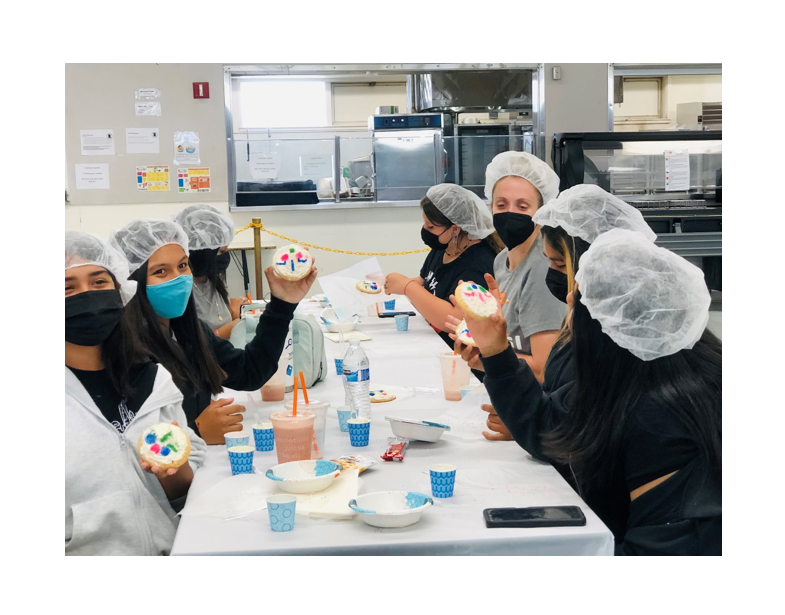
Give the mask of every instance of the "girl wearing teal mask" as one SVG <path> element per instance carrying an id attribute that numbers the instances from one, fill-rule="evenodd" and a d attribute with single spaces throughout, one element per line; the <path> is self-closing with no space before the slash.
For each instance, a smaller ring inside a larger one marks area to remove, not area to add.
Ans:
<path id="1" fill-rule="evenodd" d="M 296 282 L 287 281 L 273 275 L 271 266 L 265 271 L 272 297 L 259 321 L 255 338 L 241 351 L 214 334 L 211 327 L 199 319 L 192 294 L 193 277 L 189 259 L 189 242 L 185 230 L 176 222 L 161 220 L 136 220 L 112 234 L 109 241 L 126 255 L 130 265 L 130 279 L 138 283 L 137 294 L 127 307 L 125 317 L 134 332 L 160 363 L 166 367 L 184 396 L 183 406 L 189 425 L 209 444 L 224 444 L 224 433 L 241 430 L 243 405 L 233 404 L 233 398 L 212 401 L 211 396 L 222 392 L 224 386 L 237 390 L 251 391 L 259 389 L 275 373 L 288 331 L 288 326 L 298 302 L 305 297 L 317 275 L 315 267 L 308 277 Z"/>

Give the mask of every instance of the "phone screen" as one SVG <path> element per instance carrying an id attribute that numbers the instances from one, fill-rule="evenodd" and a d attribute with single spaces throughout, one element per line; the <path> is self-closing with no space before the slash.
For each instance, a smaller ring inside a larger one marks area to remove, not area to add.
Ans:
<path id="1" fill-rule="evenodd" d="M 579 507 L 541 507 L 519 508 L 492 509 L 489 514 L 490 518 L 495 521 L 524 521 L 528 520 L 541 519 L 557 521 L 580 519 L 583 517 Z"/>

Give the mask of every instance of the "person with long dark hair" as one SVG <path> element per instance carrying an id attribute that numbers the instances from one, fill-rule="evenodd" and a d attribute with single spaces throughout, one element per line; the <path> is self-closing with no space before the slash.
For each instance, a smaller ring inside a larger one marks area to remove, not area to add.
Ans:
<path id="1" fill-rule="evenodd" d="M 231 261 L 228 247 L 234 236 L 234 224 L 230 218 L 209 205 L 198 204 L 187 207 L 176 215 L 173 220 L 182 226 L 188 235 L 189 245 L 189 260 L 194 280 L 194 290 L 193 295 L 198 316 L 214 330 L 215 334 L 224 339 L 229 339 L 233 327 L 239 322 L 241 305 L 249 303 L 246 298 L 239 297 L 229 298 L 225 275 Z"/>
<path id="2" fill-rule="evenodd" d="M 527 449 L 531 454 L 569 468 L 577 491 L 615 535 L 617 554 L 721 554 L 721 442 L 722 344 L 707 328 L 710 297 L 702 272 L 688 261 L 654 244 L 640 233 L 615 228 L 597 238 L 581 259 L 575 289 L 567 296 L 572 308 L 571 326 L 575 380 L 545 395 L 532 382 L 486 378 L 486 386 L 503 421 L 514 411 L 504 400 L 504 388 L 528 386 L 534 395 L 547 397 L 547 403 L 538 404 L 528 415 Z M 500 311 L 488 321 L 466 320 L 487 369 L 495 357 L 506 351 L 506 325 Z M 489 290 L 498 296 L 498 288 L 489 275 Z M 508 371 L 516 375 L 517 361 Z"/>
<path id="3" fill-rule="evenodd" d="M 211 400 L 211 396 L 222 392 L 224 387 L 246 391 L 259 389 L 275 373 L 293 314 L 298 302 L 306 295 L 317 275 L 316 267 L 305 279 L 294 282 L 275 276 L 270 266 L 265 271 L 272 297 L 259 320 L 255 337 L 241 351 L 214 334 L 209 326 L 199 320 L 192 295 L 193 281 L 188 258 L 188 238 L 182 227 L 175 222 L 162 220 L 136 220 L 110 235 L 110 243 L 124 253 L 129 262 L 131 279 L 138 284 L 137 294 L 127 307 L 126 316 L 133 332 L 171 373 L 175 383 L 184 395 L 183 407 L 190 426 L 209 444 L 224 444 L 224 433 L 241 430 L 243 405 L 233 404 L 233 398 Z"/>
<path id="4" fill-rule="evenodd" d="M 70 555 L 164 555 L 171 549 L 177 524 L 176 512 L 181 508 L 194 474 L 203 461 L 206 444 L 188 428 L 181 405 L 183 397 L 165 368 L 154 363 L 123 320 L 124 307 L 134 294 L 135 283 L 127 281 L 128 266 L 123 255 L 95 236 L 76 231 L 65 231 L 65 554 Z M 182 466 L 165 470 L 141 460 L 137 454 L 137 441 L 147 428 L 159 422 L 182 424 L 191 441 L 190 459 Z"/>
<path id="5" fill-rule="evenodd" d="M 534 214 L 533 221 L 541 228 L 543 253 L 550 263 L 544 281 L 553 296 L 566 308 L 567 295 L 574 290 L 580 257 L 587 251 L 591 243 L 603 233 L 616 228 L 637 231 L 653 243 L 656 236 L 637 209 L 617 197 L 594 185 L 578 185 L 563 192 Z M 490 431 L 482 434 L 489 440 L 515 440 L 526 449 L 533 448 L 529 438 L 538 438 L 537 430 L 530 430 L 529 417 L 538 413 L 538 404 L 546 403 L 539 387 L 532 382 L 536 377 L 528 365 L 517 365 L 512 351 L 507 351 L 488 361 L 490 371 L 487 375 L 486 388 L 496 391 L 496 381 L 502 381 L 503 398 L 491 397 L 492 404 L 483 404 L 482 409 L 490 414 L 486 422 Z M 574 356 L 571 350 L 571 334 L 568 314 L 564 319 L 557 339 L 547 359 L 541 391 L 547 394 L 574 380 Z M 452 335 L 456 342 L 455 349 L 467 361 L 477 360 L 480 350 L 462 344 Z M 503 423 L 492 403 L 506 404 L 502 412 L 509 424 Z M 521 386 L 510 386 L 511 379 Z"/>
<path id="6" fill-rule="evenodd" d="M 423 222 L 421 237 L 423 241 L 431 250 L 425 260 L 418 277 L 410 278 L 399 273 L 391 273 L 386 276 L 384 288 L 387 294 L 405 295 L 448 345 L 453 346 L 448 333 L 441 328 L 448 315 L 457 316 L 458 312 L 449 302 L 449 297 L 454 291 L 460 280 L 470 280 L 481 281 L 485 273 L 493 272 L 493 260 L 501 247 L 498 237 L 494 232 L 491 216 L 482 200 L 471 191 L 453 184 L 440 184 L 430 188 L 421 202 Z"/>

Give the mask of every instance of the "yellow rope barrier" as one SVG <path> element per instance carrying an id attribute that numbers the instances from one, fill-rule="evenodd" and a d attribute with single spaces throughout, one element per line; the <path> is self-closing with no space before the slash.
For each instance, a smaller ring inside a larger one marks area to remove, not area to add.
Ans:
<path id="1" fill-rule="evenodd" d="M 262 231 L 290 242 L 303 246 L 326 251 L 337 253 L 354 255 L 375 256 L 384 256 L 405 255 L 426 252 L 430 251 L 430 248 L 398 252 L 361 252 L 335 249 L 316 245 L 300 241 L 274 232 L 264 228 L 263 224 L 257 224 L 252 222 L 246 226 L 236 231 L 235 235 L 250 228 L 258 228 Z"/>

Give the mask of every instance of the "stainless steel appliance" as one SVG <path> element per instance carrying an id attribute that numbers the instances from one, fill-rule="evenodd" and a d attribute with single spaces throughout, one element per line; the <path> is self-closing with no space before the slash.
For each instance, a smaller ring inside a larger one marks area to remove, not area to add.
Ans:
<path id="1" fill-rule="evenodd" d="M 722 130 L 722 103 L 692 102 L 694 103 L 681 103 L 677 104 L 677 124 L 681 129 L 688 130 Z"/>
<path id="2" fill-rule="evenodd" d="M 445 178 L 443 145 L 442 141 L 446 115 L 433 113 L 423 114 L 370 115 L 368 126 L 373 138 L 372 164 L 377 201 L 410 200 L 420 200 L 431 186 L 443 182 Z"/>
<path id="3" fill-rule="evenodd" d="M 455 139 L 446 139 L 448 146 L 446 150 L 450 151 L 449 142 L 453 143 L 452 156 L 455 161 L 455 182 L 474 192 L 484 199 L 485 171 L 486 167 L 497 154 L 511 150 L 532 152 L 533 144 L 533 135 L 530 125 L 507 123 L 494 123 L 478 124 L 461 124 L 455 126 Z"/>
<path id="4" fill-rule="evenodd" d="M 722 197 L 721 193 L 722 131 L 688 131 L 617 132 L 607 133 L 558 133 L 553 136 L 552 159 L 554 170 L 560 178 L 560 191 L 584 183 L 596 184 L 639 209 L 649 225 L 658 235 L 657 244 L 702 264 L 709 288 L 722 290 Z M 688 155 L 689 181 L 687 187 L 675 191 L 667 188 L 664 150 L 680 150 Z"/>

